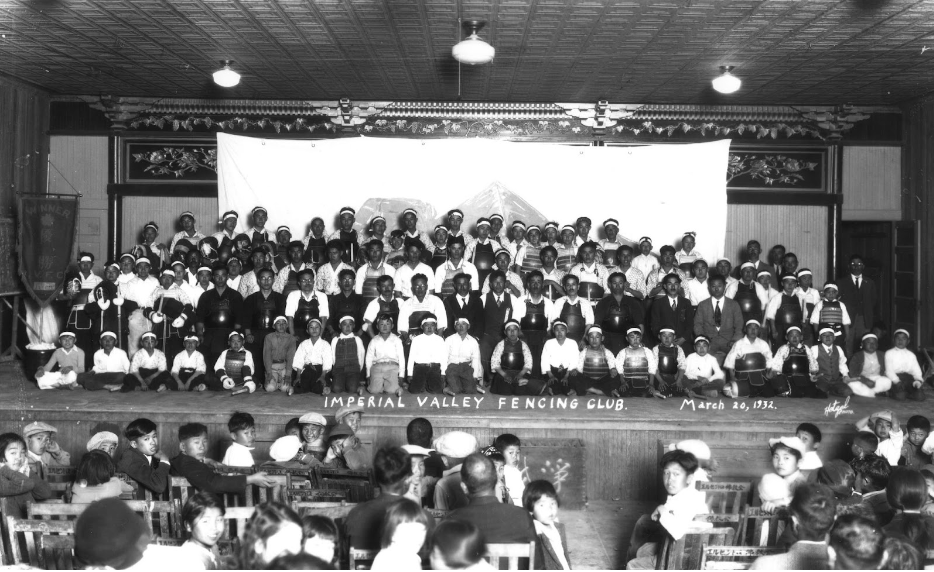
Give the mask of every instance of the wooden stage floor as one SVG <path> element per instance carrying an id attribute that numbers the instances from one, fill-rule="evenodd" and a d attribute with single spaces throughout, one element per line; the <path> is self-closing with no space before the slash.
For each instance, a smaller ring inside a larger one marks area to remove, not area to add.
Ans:
<path id="1" fill-rule="evenodd" d="M 838 399 L 719 399 L 708 402 L 673 399 L 666 400 L 635 398 L 616 400 L 606 398 L 506 397 L 489 394 L 457 397 L 406 394 L 400 398 L 368 396 L 362 399 L 365 410 L 362 431 L 376 445 L 404 443 L 405 426 L 414 417 L 425 417 L 433 423 L 436 436 L 448 430 L 466 430 L 476 435 L 481 445 L 489 444 L 499 433 L 512 432 L 523 438 L 581 438 L 586 448 L 587 496 L 591 499 L 639 499 L 656 491 L 655 472 L 659 442 L 693 438 L 722 442 L 731 441 L 756 453 L 757 465 L 768 461 L 761 453 L 769 437 L 792 434 L 797 424 L 806 420 L 817 424 L 825 434 L 821 452 L 829 458 L 844 454 L 856 420 L 878 409 L 893 409 L 903 423 L 913 414 L 930 414 L 934 393 L 928 387 L 928 401 L 922 403 L 854 397 L 845 403 Z M 359 399 L 351 395 L 326 396 L 267 394 L 263 391 L 232 397 L 227 392 L 209 393 L 148 392 L 120 393 L 76 391 L 42 391 L 24 377 L 18 363 L 0 365 L 0 430 L 21 432 L 23 425 L 38 419 L 59 427 L 59 442 L 76 458 L 82 453 L 91 428 L 104 421 L 122 428 L 136 417 L 147 416 L 158 422 L 164 450 L 172 456 L 178 450 L 174 430 L 182 423 L 197 421 L 208 425 L 214 447 L 211 452 L 220 455 L 224 441 L 229 439 L 225 422 L 236 409 L 250 412 L 257 419 L 258 433 L 276 436 L 290 418 L 315 410 L 330 419 L 340 406 Z"/>

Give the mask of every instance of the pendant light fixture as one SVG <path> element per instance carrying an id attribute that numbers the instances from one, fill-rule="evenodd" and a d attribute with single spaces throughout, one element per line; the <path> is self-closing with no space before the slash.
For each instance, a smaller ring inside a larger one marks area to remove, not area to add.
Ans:
<path id="1" fill-rule="evenodd" d="M 458 62 L 469 65 L 486 64 L 493 60 L 495 53 L 495 48 L 478 37 L 477 32 L 485 26 L 486 22 L 475 20 L 471 20 L 463 22 L 464 27 L 469 33 L 468 37 L 454 46 L 452 49 L 452 55 Z"/>
<path id="2" fill-rule="evenodd" d="M 720 93 L 729 94 L 736 92 L 741 88 L 742 81 L 731 73 L 733 66 L 720 66 L 721 75 L 713 79 L 712 82 L 713 88 Z"/>
<path id="3" fill-rule="evenodd" d="M 222 60 L 223 68 L 213 73 L 214 82 L 221 87 L 233 87 L 239 84 L 241 75 L 234 71 L 229 67 L 235 62 L 228 60 Z"/>

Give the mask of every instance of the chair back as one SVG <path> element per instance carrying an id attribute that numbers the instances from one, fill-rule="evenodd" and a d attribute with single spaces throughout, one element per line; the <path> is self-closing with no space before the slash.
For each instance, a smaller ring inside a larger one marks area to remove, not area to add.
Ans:
<path id="1" fill-rule="evenodd" d="M 369 570 L 379 550 L 369 550 L 359 549 L 351 547 L 349 553 L 349 570 Z"/>
<path id="2" fill-rule="evenodd" d="M 142 516 L 151 534 L 167 537 L 181 537 L 181 530 L 176 525 L 177 517 L 176 503 L 165 501 L 155 501 L 125 500 L 124 503 L 132 510 Z M 29 519 L 35 519 L 51 521 L 60 520 L 76 520 L 90 504 L 31 503 L 27 504 L 27 515 Z M 154 522 L 158 524 L 158 530 L 154 526 Z"/>
<path id="3" fill-rule="evenodd" d="M 529 558 L 528 568 L 522 569 L 535 570 L 535 540 L 528 543 L 497 543 L 487 544 L 487 556 L 485 557 L 493 567 L 499 570 L 519 570 L 520 563 L 520 559 Z"/>
<path id="4" fill-rule="evenodd" d="M 74 481 L 76 473 L 76 467 L 72 466 L 50 467 L 46 467 L 45 474 L 47 482 L 52 483 L 70 483 Z"/>
<path id="5" fill-rule="evenodd" d="M 225 529 L 223 538 L 229 541 L 237 540 L 242 541 L 245 533 L 246 525 L 255 512 L 255 507 L 229 507 L 225 509 Z"/>
<path id="6" fill-rule="evenodd" d="M 283 503 L 288 501 L 288 494 L 291 489 L 291 475 L 287 474 L 267 474 L 267 478 L 276 483 L 271 487 L 263 487 L 255 485 L 251 485 L 247 486 L 245 492 L 246 506 L 252 506 L 272 500 Z"/>
<path id="7" fill-rule="evenodd" d="M 170 476 L 168 495 L 170 501 L 178 500 L 180 506 L 184 507 L 187 502 L 189 496 L 196 493 L 197 489 L 190 484 L 187 478 L 178 476 Z"/>
<path id="8" fill-rule="evenodd" d="M 743 510 L 749 503 L 751 492 L 753 488 L 751 480 L 744 482 L 695 482 L 696 489 L 705 493 L 707 505 L 711 513 L 719 513 L 742 514 Z"/>
<path id="9" fill-rule="evenodd" d="M 772 513 L 768 513 L 760 507 L 745 507 L 742 525 L 738 539 L 738 543 L 744 546 L 757 547 L 774 547 L 786 528 L 791 525 L 791 516 L 787 508 L 781 508 Z"/>
<path id="10" fill-rule="evenodd" d="M 783 553 L 784 551 L 778 548 L 772 547 L 719 546 L 704 546 L 700 566 L 700 570 L 744 570 L 749 569 L 754 561 L 761 556 Z"/>
<path id="11" fill-rule="evenodd" d="M 8 540 L 11 547 L 11 560 L 13 564 L 25 564 L 42 569 L 50 569 L 56 559 L 55 549 L 50 546 L 49 551 L 43 549 L 42 535 L 74 535 L 74 520 L 62 521 L 39 520 L 33 519 L 19 519 L 12 517 L 7 517 Z M 25 547 L 25 558 L 23 551 Z"/>
<path id="12" fill-rule="evenodd" d="M 423 509 L 430 514 L 437 520 L 443 520 L 447 516 L 450 511 L 443 509 Z"/>
<path id="13" fill-rule="evenodd" d="M 663 543 L 656 562 L 656 569 L 671 570 L 695 570 L 699 569 L 704 546 L 717 546 L 732 545 L 735 532 L 734 528 L 724 527 L 722 528 L 707 528 L 695 531 L 689 531 L 676 541 L 669 536 Z"/>
<path id="14" fill-rule="evenodd" d="M 318 483 L 319 487 L 324 489 L 345 491 L 349 502 L 357 503 L 364 502 L 371 500 L 376 496 L 374 487 L 369 481 L 362 479 L 338 479 L 326 477 L 318 477 Z"/>
<path id="15" fill-rule="evenodd" d="M 296 502 L 339 502 L 347 500 L 347 491 L 334 489 L 320 489 L 316 488 L 310 489 L 300 489 L 292 488 L 287 493 L 288 504 Z"/>
<path id="16" fill-rule="evenodd" d="M 739 534 L 742 523 L 742 516 L 738 514 L 707 513 L 695 515 L 693 521 L 703 523 L 708 523 L 715 527 L 729 527 L 733 529 L 736 536 L 734 537 L 739 538 Z"/>
<path id="17" fill-rule="evenodd" d="M 340 502 L 294 502 L 291 507 L 301 516 L 311 515 L 326 516 L 336 521 L 345 519 L 351 510 L 357 505 L 352 503 Z"/>
<path id="18" fill-rule="evenodd" d="M 288 468 L 268 468 L 260 466 L 258 470 L 265 472 L 270 476 L 281 475 L 288 475 L 292 478 L 289 483 L 290 488 L 301 489 L 306 489 L 315 488 L 317 481 L 313 468 L 302 469 Z"/>
<path id="19" fill-rule="evenodd" d="M 74 548 L 75 544 L 73 535 L 50 535 L 42 534 L 40 537 L 40 543 L 39 552 L 44 555 L 46 570 L 76 570 L 81 568 L 77 566 L 74 557 Z"/>

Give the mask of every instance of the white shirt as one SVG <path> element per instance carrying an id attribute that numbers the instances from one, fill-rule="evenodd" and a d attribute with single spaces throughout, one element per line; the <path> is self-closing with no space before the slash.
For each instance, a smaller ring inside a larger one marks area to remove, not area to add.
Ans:
<path id="1" fill-rule="evenodd" d="M 447 360 L 449 364 L 455 364 L 468 363 L 473 369 L 474 377 L 478 378 L 482 377 L 483 372 L 479 347 L 477 340 L 468 334 L 463 338 L 456 333 L 446 338 L 445 343 L 448 354 Z"/>
<path id="2" fill-rule="evenodd" d="M 196 374 L 201 374 L 206 373 L 206 364 L 202 353 L 196 350 L 189 355 L 187 350 L 183 350 L 174 357 L 172 371 L 173 374 L 179 374 L 182 369 L 194 369 Z"/>
<path id="3" fill-rule="evenodd" d="M 399 323 L 398 330 L 401 332 L 408 331 L 409 327 L 409 318 L 414 312 L 421 311 L 428 311 L 435 315 L 437 319 L 437 330 L 441 333 L 448 325 L 446 312 L 441 298 L 430 293 L 426 293 L 423 301 L 419 302 L 417 297 L 414 296 L 399 304 Z M 420 324 L 415 325 L 420 328 Z"/>
<path id="4" fill-rule="evenodd" d="M 573 265 L 570 270 L 570 274 L 577 276 L 580 282 L 585 282 L 596 283 L 606 290 L 609 271 L 602 263 L 594 262 L 591 266 L 582 262 Z"/>
<path id="5" fill-rule="evenodd" d="M 399 268 L 395 270 L 394 282 L 395 290 L 400 292 L 404 298 L 409 298 L 414 295 L 411 288 L 411 281 L 413 276 L 417 274 L 424 274 L 427 279 L 427 290 L 429 293 L 435 291 L 435 274 L 431 267 L 426 264 L 419 262 L 414 269 L 407 262 Z"/>
<path id="6" fill-rule="evenodd" d="M 239 292 L 239 289 L 242 281 L 243 275 L 241 274 L 235 277 L 228 277 L 227 282 L 228 287 L 234 290 Z"/>
<path id="7" fill-rule="evenodd" d="M 840 374 L 845 377 L 849 376 L 849 371 L 846 362 L 846 358 L 843 349 L 837 346 L 838 357 L 839 362 L 838 366 Z M 827 352 L 828 350 L 832 350 L 833 346 L 828 347 L 822 343 L 818 343 L 810 348 L 811 353 L 815 361 L 817 360 L 820 352 Z"/>
<path id="8" fill-rule="evenodd" d="M 541 367 L 543 375 L 547 375 L 551 368 L 573 370 L 577 369 L 580 356 L 580 351 L 577 344 L 574 340 L 567 338 L 562 345 L 557 339 L 552 338 L 547 340 L 544 345 L 541 358 Z"/>
<path id="9" fill-rule="evenodd" d="M 286 300 L 285 316 L 294 318 L 296 312 L 298 308 L 299 298 L 301 297 L 307 302 L 317 297 L 319 303 L 318 306 L 319 317 L 323 324 L 329 316 L 329 305 L 327 295 L 319 291 L 315 291 L 311 294 L 306 296 L 301 290 L 296 290 L 289 293 Z"/>
<path id="10" fill-rule="evenodd" d="M 769 344 L 764 340 L 757 338 L 754 342 L 750 342 L 746 336 L 735 342 L 724 361 L 723 367 L 727 369 L 734 369 L 736 359 L 741 358 L 750 353 L 761 353 L 765 358 L 766 365 L 770 362 L 773 356 Z"/>
<path id="11" fill-rule="evenodd" d="M 321 338 L 314 342 L 310 338 L 303 341 L 298 347 L 294 356 L 292 365 L 293 369 L 300 371 L 308 364 L 315 365 L 322 365 L 322 371 L 326 372 L 331 370 L 333 366 L 333 359 L 330 345 Z"/>
<path id="12" fill-rule="evenodd" d="M 232 467 L 253 467 L 255 464 L 251 452 L 255 447 L 247 447 L 234 441 L 227 449 L 221 464 Z"/>
<path id="13" fill-rule="evenodd" d="M 696 353 L 692 353 L 685 358 L 684 366 L 685 376 L 691 380 L 695 380 L 701 377 L 707 378 L 711 381 L 724 379 L 724 374 L 715 358 L 709 354 L 702 356 Z"/>
<path id="14" fill-rule="evenodd" d="M 128 373 L 130 366 L 129 360 L 125 351 L 116 347 L 111 350 L 109 355 L 102 349 L 97 350 L 94 355 L 94 365 L 92 371 L 95 373 Z"/>
<path id="15" fill-rule="evenodd" d="M 380 310 L 379 300 L 383 299 L 384 303 L 386 301 L 381 296 L 371 301 L 368 304 L 363 317 L 364 322 L 375 323 Z M 400 298 L 396 298 L 393 295 L 389 301 L 390 303 L 393 299 L 398 300 L 398 304 L 401 314 L 401 307 L 404 301 Z M 399 330 L 398 324 L 394 324 L 397 330 Z M 406 326 L 401 330 L 407 330 L 407 323 Z"/>
<path id="16" fill-rule="evenodd" d="M 159 300 L 163 297 L 175 299 L 183 304 L 191 304 L 191 300 L 182 288 L 180 288 L 177 284 L 173 283 L 169 289 L 165 289 L 160 286 L 154 290 L 145 306 L 153 309 L 154 310 L 158 310 Z"/>
<path id="17" fill-rule="evenodd" d="M 822 461 L 816 451 L 806 451 L 798 466 L 799 469 L 807 471 L 819 469 L 823 466 Z"/>
<path id="18" fill-rule="evenodd" d="M 577 297 L 572 303 L 567 296 L 564 296 L 555 301 L 554 306 L 554 315 L 556 320 L 561 316 L 565 304 L 572 305 L 579 305 L 585 324 L 594 324 L 594 319 L 593 308 L 591 304 L 582 302 L 587 302 L 579 297 Z"/>
<path id="19" fill-rule="evenodd" d="M 694 525 L 693 520 L 696 515 L 708 512 L 704 492 L 697 490 L 692 486 L 688 486 L 674 495 L 670 495 L 660 511 L 659 522 L 675 540 L 679 539 Z"/>
<path id="20" fill-rule="evenodd" d="M 136 373 L 141 369 L 147 369 L 163 371 L 167 370 L 167 365 L 166 358 L 163 352 L 157 349 L 153 350 L 152 356 L 144 348 L 140 348 L 133 356 L 130 366 L 130 373 Z"/>
<path id="21" fill-rule="evenodd" d="M 201 239 L 205 238 L 205 235 L 196 230 L 193 235 L 189 235 L 186 231 L 182 230 L 175 234 L 170 245 L 170 251 L 174 252 L 176 244 L 182 239 L 186 239 L 193 244 L 196 248 Z"/>
<path id="22" fill-rule="evenodd" d="M 353 334 L 342 334 L 334 337 L 331 342 L 332 359 L 333 363 L 336 363 L 336 352 L 338 341 L 346 339 L 354 339 L 356 346 L 356 354 L 359 365 L 359 369 L 363 369 L 365 362 L 365 356 L 366 356 L 362 341 L 360 338 Z"/>
<path id="23" fill-rule="evenodd" d="M 658 259 L 655 255 L 650 253 L 649 255 L 640 254 L 632 258 L 632 266 L 636 268 L 646 277 L 647 277 L 659 267 Z"/>
<path id="24" fill-rule="evenodd" d="M 124 297 L 137 303 L 141 308 L 147 306 L 155 289 L 161 286 L 158 281 L 150 275 L 147 279 L 142 280 L 138 277 L 136 277 L 125 284 Z"/>
<path id="25" fill-rule="evenodd" d="M 711 297 L 708 288 L 707 280 L 701 282 L 695 278 L 693 278 L 684 283 L 684 288 L 686 296 L 695 308 L 703 301 Z"/>
<path id="26" fill-rule="evenodd" d="M 370 272 L 378 272 L 380 276 L 375 276 L 375 279 L 379 279 L 381 276 L 386 275 L 394 278 L 395 274 L 395 268 L 384 260 L 379 267 L 374 268 L 368 263 L 360 267 L 356 272 L 354 291 L 359 295 L 363 295 L 363 285 Z"/>
<path id="27" fill-rule="evenodd" d="M 897 466 L 901 453 L 904 441 L 904 432 L 898 427 L 893 427 L 889 434 L 889 438 L 884 440 L 879 440 L 876 454 L 884 458 L 889 462 L 890 466 Z"/>
<path id="28" fill-rule="evenodd" d="M 520 296 L 524 294 L 525 290 L 522 278 L 519 274 L 508 270 L 505 272 L 507 284 L 507 289 L 503 291 L 509 291 L 511 295 L 512 293 L 508 288 L 510 284 L 516 288 L 519 292 Z M 490 282 L 491 274 L 488 274 L 484 280 L 481 290 L 481 296 L 491 291 Z"/>
<path id="29" fill-rule="evenodd" d="M 371 374 L 371 369 L 374 364 L 396 362 L 398 365 L 398 374 L 400 378 L 405 377 L 405 366 L 404 349 L 400 337 L 394 334 L 390 334 L 386 339 L 381 334 L 372 339 L 367 347 L 365 359 L 366 373 L 368 378 Z"/>
<path id="30" fill-rule="evenodd" d="M 465 273 L 471 276 L 471 290 L 475 290 L 479 289 L 481 285 L 479 279 L 479 275 L 475 265 L 469 262 L 465 259 L 462 260 L 460 265 L 456 267 L 448 260 L 437 268 L 435 272 L 434 288 L 434 292 L 438 294 L 442 293 L 442 287 L 448 272 L 452 272 L 452 276 L 458 273 Z"/>
<path id="31" fill-rule="evenodd" d="M 243 349 L 245 355 L 245 359 L 242 368 L 249 368 L 251 377 L 255 370 L 255 365 L 252 354 L 249 350 Z M 215 362 L 213 371 L 216 373 L 218 370 L 225 369 L 228 350 L 224 350 L 219 356 L 216 362 Z"/>
<path id="32" fill-rule="evenodd" d="M 779 294 L 770 299 L 765 308 L 765 319 L 774 321 L 776 317 L 778 309 L 780 308 L 782 299 L 784 292 L 779 292 Z M 798 296 L 793 293 L 798 299 L 804 320 L 807 321 L 808 315 L 803 296 Z"/>
<path id="33" fill-rule="evenodd" d="M 914 353 L 907 349 L 901 349 L 894 347 L 885 352 L 885 368 L 886 376 L 890 378 L 893 382 L 897 382 L 897 374 L 908 374 L 912 376 L 915 381 L 923 381 L 922 372 L 916 356 Z"/>
<path id="34" fill-rule="evenodd" d="M 428 335 L 424 334 L 413 337 L 407 367 L 407 372 L 410 377 L 414 374 L 414 367 L 416 363 L 423 364 L 428 364 L 439 363 L 442 374 L 446 371 L 447 365 L 447 357 L 448 353 L 444 338 L 436 334 Z"/>

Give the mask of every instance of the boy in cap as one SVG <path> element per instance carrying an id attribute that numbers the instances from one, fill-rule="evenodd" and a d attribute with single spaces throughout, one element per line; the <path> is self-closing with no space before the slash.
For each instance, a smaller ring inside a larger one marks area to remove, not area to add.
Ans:
<path id="1" fill-rule="evenodd" d="M 708 353 L 710 342 L 705 336 L 698 336 L 694 342 L 695 352 L 688 355 L 684 361 L 684 375 L 689 396 L 710 399 L 714 399 L 719 393 L 725 389 L 725 377 L 716 358 Z"/>
<path id="2" fill-rule="evenodd" d="M 436 483 L 434 497 L 434 508 L 448 511 L 467 506 L 470 502 L 462 486 L 461 469 L 464 459 L 477 451 L 477 439 L 472 435 L 462 431 L 449 431 L 434 441 L 434 448 L 441 456 L 445 468 L 442 478 Z"/>
<path id="3" fill-rule="evenodd" d="M 587 346 L 580 351 L 577 369 L 572 377 L 573 388 L 568 395 L 581 395 L 592 394 L 610 397 L 619 397 L 620 380 L 615 357 L 603 344 L 603 334 L 600 326 L 591 326 L 587 331 L 586 338 Z"/>
<path id="4" fill-rule="evenodd" d="M 325 226 L 323 219 L 319 217 L 314 217 L 311 221 L 309 234 L 302 240 L 304 251 L 303 260 L 314 268 L 318 268 L 326 262 L 328 254 L 327 249 L 328 237 L 324 234 Z M 281 229 L 288 230 L 288 227 L 278 227 Z M 340 252 L 343 254 L 343 244 Z M 291 232 L 288 237 L 291 238 Z"/>
<path id="5" fill-rule="evenodd" d="M 499 242 L 504 248 L 509 241 L 508 233 L 503 231 L 504 223 L 504 219 L 503 215 L 496 213 L 489 216 L 490 224 L 491 224 L 490 237 Z"/>
<path id="6" fill-rule="evenodd" d="M 233 244 L 237 234 L 236 230 L 239 216 L 236 211 L 231 210 L 223 213 L 221 222 L 222 226 L 222 230 L 212 235 L 217 244 L 216 248 L 219 249 L 224 246 L 230 246 Z"/>
<path id="7" fill-rule="evenodd" d="M 197 335 L 188 334 L 184 340 L 184 349 L 174 357 L 171 374 L 177 385 L 179 391 L 204 391 L 208 389 L 206 374 L 206 364 L 203 355 L 196 349 L 199 343 Z"/>
<path id="8" fill-rule="evenodd" d="M 260 268 L 258 272 L 259 289 L 245 298 L 242 307 L 241 319 L 245 337 L 246 347 L 256 358 L 257 369 L 254 373 L 257 378 L 268 382 L 268 368 L 265 359 L 261 359 L 265 354 L 265 345 L 269 337 L 276 329 L 275 319 L 280 318 L 285 321 L 285 331 L 288 332 L 288 321 L 285 316 L 286 304 L 286 297 L 273 290 L 274 272 L 268 268 Z M 282 339 L 276 338 L 280 345 L 277 359 L 282 359 L 282 352 L 287 350 L 281 345 L 285 343 Z M 283 369 L 288 372 L 291 361 L 291 355 Z M 294 342 L 292 346 L 294 352 Z"/>
<path id="9" fill-rule="evenodd" d="M 889 409 L 875 412 L 868 416 L 857 421 L 855 425 L 858 431 L 872 431 L 878 439 L 878 445 L 876 451 L 877 455 L 886 459 L 892 467 L 898 465 L 904 440 L 904 433 L 901 428 L 896 414 Z"/>
<path id="10" fill-rule="evenodd" d="M 31 470 L 35 471 L 45 481 L 47 467 L 61 467 L 70 466 L 70 454 L 62 448 L 58 442 L 54 440 L 54 436 L 57 432 L 56 428 L 48 424 L 37 421 L 24 426 L 23 434 L 27 447 L 27 457 Z"/>
<path id="11" fill-rule="evenodd" d="M 85 371 L 85 354 L 83 350 L 75 346 L 76 335 L 70 331 L 63 331 L 59 336 L 60 347 L 55 350 L 47 363 L 39 368 L 35 375 L 40 389 L 55 389 L 59 388 L 74 389 L 78 386 L 77 381 L 77 376 Z M 52 371 L 56 366 L 60 367 L 58 371 Z"/>
<path id="12" fill-rule="evenodd" d="M 739 280 L 732 276 L 732 262 L 727 258 L 723 257 L 718 259 L 715 266 L 716 273 L 724 277 L 727 289 L 728 288 Z"/>
<path id="13" fill-rule="evenodd" d="M 88 390 L 108 389 L 112 390 L 119 389 L 122 385 L 124 378 L 129 371 L 130 365 L 126 352 L 116 347 L 117 334 L 107 331 L 100 334 L 101 349 L 94 353 L 94 365 L 92 370 L 78 375 L 76 382 Z"/>
<path id="14" fill-rule="evenodd" d="M 444 339 L 436 333 L 438 322 L 437 318 L 430 312 L 422 316 L 421 323 L 422 335 L 415 336 L 411 342 L 411 346 L 407 362 L 407 387 L 410 393 L 419 394 L 427 391 L 438 395 L 444 391 L 445 383 L 445 373 L 447 369 L 447 349 Z"/>
<path id="15" fill-rule="evenodd" d="M 151 389 L 159 392 L 163 392 L 169 389 L 174 390 L 178 389 L 175 381 L 167 370 L 167 362 L 165 354 L 156 347 L 157 336 L 151 332 L 146 332 L 142 337 L 142 347 L 134 354 L 130 363 L 129 373 L 125 376 L 121 392 L 130 392 L 136 390 L 147 391 Z"/>
<path id="16" fill-rule="evenodd" d="M 296 350 L 292 363 L 292 367 L 295 377 L 295 393 L 303 393 L 310 392 L 327 395 L 331 391 L 326 382 L 326 377 L 332 368 L 333 359 L 331 346 L 321 338 L 323 330 L 322 321 L 318 318 L 312 318 L 308 321 L 307 328 L 308 338 L 301 342 Z"/>
<path id="17" fill-rule="evenodd" d="M 454 327 L 455 333 L 445 340 L 448 355 L 445 373 L 446 385 L 444 392 L 450 395 L 455 395 L 459 393 L 486 393 L 482 386 L 483 376 L 479 345 L 476 339 L 469 334 L 471 324 L 469 318 L 461 316 L 455 319 Z"/>
<path id="18" fill-rule="evenodd" d="M 262 346 L 262 357 L 264 368 L 261 379 L 264 379 L 264 387 L 267 392 L 282 391 L 290 395 L 293 393 L 291 368 L 297 348 L 295 337 L 288 333 L 288 319 L 281 315 L 275 318 L 273 322 L 274 330 L 265 336 Z"/>
<path id="19" fill-rule="evenodd" d="M 735 343 L 724 360 L 723 368 L 727 370 L 731 387 L 730 393 L 732 397 L 773 397 L 777 394 L 782 394 L 786 392 L 783 379 L 773 378 L 769 379 L 768 364 L 773 356 L 769 344 L 759 337 L 759 330 L 761 326 L 758 321 L 750 319 L 745 324 L 745 336 Z"/>
<path id="20" fill-rule="evenodd" d="M 177 244 L 182 240 L 186 240 L 193 245 L 195 245 L 206 236 L 195 228 L 195 217 L 191 211 L 186 211 L 180 214 L 179 220 L 182 230 L 174 235 L 170 245 L 170 250 L 174 252 Z"/>
<path id="21" fill-rule="evenodd" d="M 326 243 L 327 262 L 320 265 L 317 269 L 315 288 L 330 296 L 336 294 L 341 291 L 339 276 L 344 271 L 353 271 L 356 278 L 356 273 L 351 265 L 343 262 L 342 257 L 344 250 L 343 243 L 338 240 L 331 240 Z"/>
<path id="22" fill-rule="evenodd" d="M 639 239 L 638 246 L 639 254 L 633 258 L 632 265 L 642 273 L 646 277 L 650 276 L 659 266 L 658 258 L 652 252 L 652 240 L 649 236 L 644 236 Z"/>
<path id="23" fill-rule="evenodd" d="M 375 321 L 378 333 L 370 342 L 367 348 L 365 359 L 366 374 L 368 381 L 367 389 L 372 394 L 388 393 L 402 396 L 402 390 L 399 385 L 399 380 L 405 378 L 405 359 L 403 345 L 400 338 L 392 332 L 394 323 L 392 318 L 386 314 L 380 314 Z"/>
<path id="24" fill-rule="evenodd" d="M 567 339 L 568 325 L 557 318 L 552 324 L 551 329 L 554 337 L 546 341 L 543 348 L 541 360 L 541 369 L 545 378 L 549 395 L 559 394 L 566 395 L 574 389 L 570 384 L 570 378 L 578 368 L 580 352 L 577 342 Z"/>
<path id="25" fill-rule="evenodd" d="M 333 338 L 331 344 L 333 355 L 333 367 L 331 371 L 332 381 L 332 390 L 336 393 L 341 393 L 345 391 L 362 395 L 364 387 L 361 374 L 365 361 L 365 352 L 362 341 L 359 337 L 354 334 L 355 322 L 353 316 L 344 316 L 339 319 L 340 335 Z"/>
<path id="26" fill-rule="evenodd" d="M 344 250 L 342 260 L 346 263 L 353 265 L 357 264 L 360 253 L 360 239 L 357 231 L 354 227 L 355 221 L 355 210 L 350 207 L 343 207 L 339 213 L 339 228 L 328 237 L 329 240 L 339 240 L 343 244 Z"/>
<path id="27" fill-rule="evenodd" d="M 818 372 L 812 376 L 817 388 L 816 395 L 810 396 L 823 398 L 830 394 L 841 397 L 848 397 L 853 393 L 849 386 L 850 380 L 845 356 L 842 348 L 835 343 L 835 331 L 830 327 L 825 327 L 818 332 L 820 343 L 811 348 L 811 352 L 818 364 Z"/>
<path id="28" fill-rule="evenodd" d="M 866 397 L 874 397 L 881 393 L 887 392 L 892 386 L 892 381 L 886 375 L 884 354 L 878 351 L 878 337 L 874 334 L 868 333 L 861 337 L 861 350 L 849 358 L 848 367 L 851 381 L 849 385 L 855 395 Z"/>
<path id="29" fill-rule="evenodd" d="M 705 258 L 700 252 L 694 249 L 696 237 L 696 233 L 692 231 L 684 232 L 681 243 L 682 248 L 676 255 L 677 264 L 684 273 L 689 273 L 693 272 L 693 264 L 696 260 Z"/>
<path id="30" fill-rule="evenodd" d="M 325 324 L 330 314 L 329 303 L 327 295 L 314 289 L 314 271 L 309 268 L 304 268 L 298 274 L 299 289 L 290 293 L 286 298 L 285 316 L 290 320 L 290 332 L 299 339 L 304 339 L 307 331 L 307 325 L 312 318 L 319 318 Z"/>
<path id="31" fill-rule="evenodd" d="M 539 395 L 544 388 L 544 384 L 537 380 L 530 379 L 530 375 L 533 365 L 532 354 L 527 343 L 519 339 L 520 325 L 516 319 L 509 319 L 504 325 L 505 339 L 498 342 L 491 355 L 491 370 L 494 375 L 491 389 L 492 393 L 500 395 Z"/>
<path id="32" fill-rule="evenodd" d="M 808 396 L 812 396 L 816 388 L 810 379 L 818 372 L 819 368 L 817 361 L 809 348 L 802 342 L 803 338 L 802 329 L 797 326 L 789 326 L 784 333 L 788 342 L 778 348 L 770 363 L 770 368 L 774 379 L 783 379 L 790 391 L 790 396 L 797 398 Z"/>
<path id="33" fill-rule="evenodd" d="M 653 386 L 653 380 L 657 373 L 657 358 L 653 351 L 642 345 L 642 331 L 636 327 L 631 327 L 627 332 L 627 338 L 628 346 L 623 348 L 616 357 L 616 368 L 619 373 L 621 385 L 620 394 L 628 396 L 640 396 L 649 397 L 657 394 L 661 396 Z"/>
<path id="34" fill-rule="evenodd" d="M 886 374 L 892 382 L 892 396 L 897 400 L 904 400 L 906 397 L 914 401 L 921 401 L 925 400 L 924 389 L 924 378 L 916 356 L 912 351 L 907 349 L 910 335 L 906 329 L 897 329 L 894 334 L 894 346 L 885 352 L 885 368 Z"/>
<path id="35" fill-rule="evenodd" d="M 243 348 L 243 337 L 238 331 L 233 331 L 228 336 L 228 348 L 221 353 L 214 365 L 214 376 L 221 382 L 223 390 L 234 390 L 231 395 L 236 395 L 247 391 L 252 394 L 256 389 L 256 385 L 253 379 L 253 374 L 255 367 L 252 353 Z"/>
<path id="36" fill-rule="evenodd" d="M 810 319 L 813 329 L 817 333 L 825 328 L 830 328 L 834 333 L 835 339 L 834 343 L 843 348 L 848 334 L 851 321 L 845 304 L 838 300 L 838 289 L 835 283 L 827 282 L 824 286 L 822 300 L 816 304 Z"/>
<path id="37" fill-rule="evenodd" d="M 269 233 L 265 226 L 268 220 L 268 213 L 265 207 L 257 206 L 252 209 L 251 214 L 253 225 L 247 235 L 250 241 L 251 246 L 256 246 L 268 242 L 270 239 Z"/>
<path id="38" fill-rule="evenodd" d="M 495 264 L 495 253 L 504 247 L 495 237 L 491 237 L 492 226 L 490 220 L 486 218 L 480 218 L 477 222 L 476 227 L 478 235 L 478 239 L 465 248 L 465 258 L 477 268 L 478 278 L 481 284 L 483 283 Z"/>

